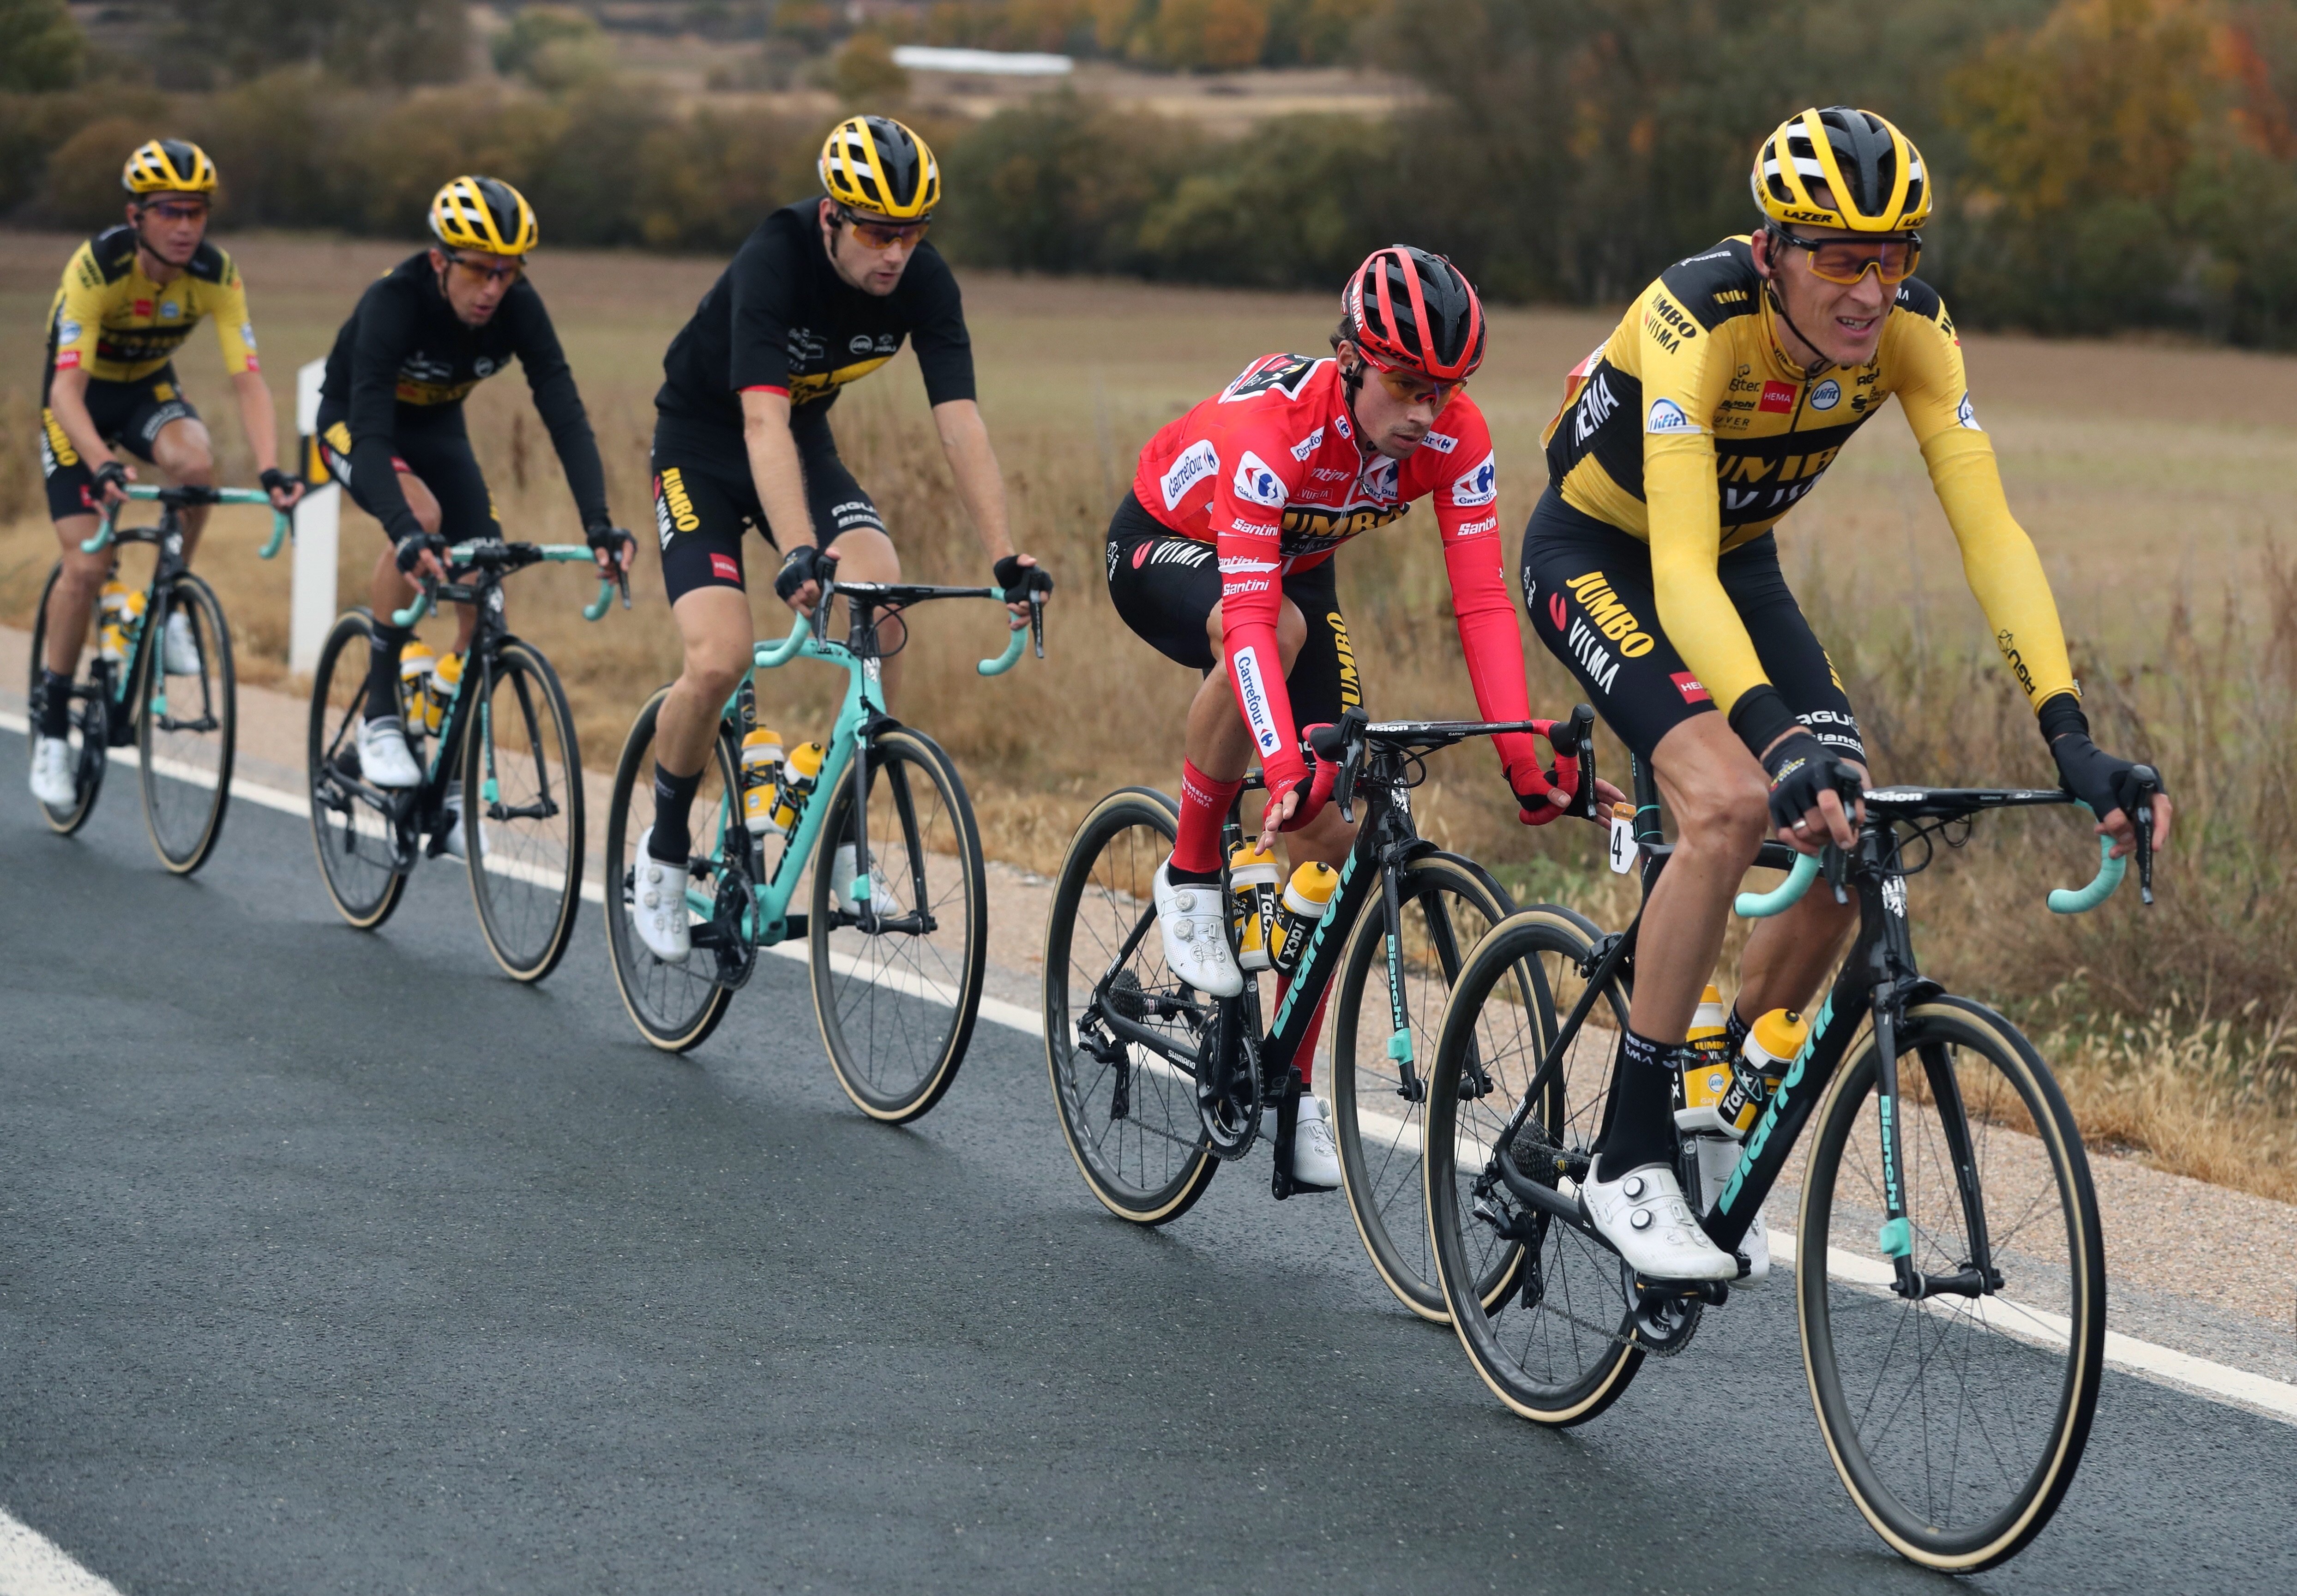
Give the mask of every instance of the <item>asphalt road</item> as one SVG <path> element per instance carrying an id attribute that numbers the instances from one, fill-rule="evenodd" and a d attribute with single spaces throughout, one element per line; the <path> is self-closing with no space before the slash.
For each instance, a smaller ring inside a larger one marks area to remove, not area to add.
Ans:
<path id="1" fill-rule="evenodd" d="M 1565 1592 L 1939 1590 L 1872 1536 L 1833 1478 L 1807 1404 L 1786 1288 L 1737 1296 L 1681 1359 L 1651 1364 L 1602 1421 L 1561 1436 L 1513 1419 L 1481 1387 L 1449 1333 L 1406 1316 L 1371 1274 L 1338 1196 L 1270 1203 L 1264 1161 L 1226 1172 L 1192 1214 L 1161 1233 L 1135 1231 L 1093 1204 L 1058 1139 L 1035 1039 L 985 1024 L 951 1096 L 918 1128 L 885 1129 L 851 1110 L 828 1074 L 798 967 L 770 958 L 712 1042 L 684 1060 L 644 1047 L 614 998 L 595 908 L 565 965 L 539 992 L 501 979 L 482 945 L 460 870 L 429 863 L 382 934 L 344 928 L 324 897 L 302 821 L 237 803 L 216 860 L 192 883 L 166 876 L 144 841 L 132 774 L 120 772 L 79 840 L 47 836 L 24 794 L 23 742 L 0 736 L 0 1503 L 127 1592 L 912 1591 Z M 2297 1589 L 2297 1429 L 2110 1372 L 2087 1463 L 2054 1526 L 2019 1561 L 1968 1583 L 1985 1591 Z"/>

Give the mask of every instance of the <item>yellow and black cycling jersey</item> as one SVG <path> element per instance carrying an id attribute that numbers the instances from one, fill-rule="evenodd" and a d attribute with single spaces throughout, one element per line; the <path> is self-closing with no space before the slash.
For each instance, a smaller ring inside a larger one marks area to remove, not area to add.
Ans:
<path id="1" fill-rule="evenodd" d="M 1740 235 L 1671 267 L 1641 295 L 1601 348 L 1572 372 L 1563 405 L 1544 436 L 1552 481 L 1568 506 L 1650 543 L 1659 625 L 1726 715 L 1741 694 L 1766 680 L 1753 645 L 1716 574 L 1718 555 L 1759 538 L 1815 486 L 1853 433 L 1894 393 L 1898 399 L 1962 551 L 1967 580 L 2031 703 L 2076 689 L 2053 595 L 2032 544 L 2009 511 L 1993 451 L 1969 397 L 1958 336 L 1938 293 L 1915 277 L 1900 283 L 1871 361 L 1809 374 L 1784 356 L 1769 294 L 1755 269 L 1749 239 Z"/>
<path id="2" fill-rule="evenodd" d="M 43 399 L 55 370 L 81 369 L 96 382 L 137 382 L 164 368 L 202 317 L 213 317 L 226 370 L 233 374 L 259 369 L 254 331 L 249 318 L 243 281 L 229 254 L 203 241 L 183 273 L 166 284 L 154 284 L 141 269 L 135 229 L 123 223 L 83 243 L 68 263 L 50 312 Z"/>

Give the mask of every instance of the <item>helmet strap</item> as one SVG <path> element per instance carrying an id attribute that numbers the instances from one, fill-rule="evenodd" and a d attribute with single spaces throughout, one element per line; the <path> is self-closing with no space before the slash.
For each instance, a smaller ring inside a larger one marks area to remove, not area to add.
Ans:
<path id="1" fill-rule="evenodd" d="M 1796 325 L 1787 311 L 1772 274 L 1764 276 L 1764 292 L 1773 309 L 1782 324 L 1815 354 L 1816 361 L 1804 368 L 1806 376 L 1814 376 L 1832 365 L 1817 344 Z M 1777 248 L 1781 230 L 1774 224 L 1766 224 L 1766 232 L 1772 237 L 1774 251 Z"/>

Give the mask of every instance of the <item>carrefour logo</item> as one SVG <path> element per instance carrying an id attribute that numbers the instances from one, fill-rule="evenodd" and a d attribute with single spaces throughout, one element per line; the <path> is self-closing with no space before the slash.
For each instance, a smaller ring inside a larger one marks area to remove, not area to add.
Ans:
<path id="1" fill-rule="evenodd" d="M 1276 730 L 1256 651 L 1250 646 L 1239 649 L 1234 656 L 1234 666 L 1241 706 L 1263 758 L 1275 754 L 1281 746 L 1281 739 Z"/>
<path id="2" fill-rule="evenodd" d="M 1220 464 L 1217 453 L 1209 440 L 1199 440 L 1191 444 L 1177 457 L 1160 482 L 1166 508 L 1173 511 L 1192 486 L 1217 471 Z"/>
<path id="3" fill-rule="evenodd" d="M 1494 454 L 1488 453 L 1470 473 L 1455 480 L 1451 492 L 1453 506 L 1464 508 L 1480 507 L 1493 503 L 1496 496 L 1496 466 Z"/>
<path id="4" fill-rule="evenodd" d="M 1286 497 L 1285 485 L 1268 465 L 1247 449 L 1243 455 L 1233 479 L 1233 489 L 1239 498 L 1268 506 L 1282 506 Z"/>

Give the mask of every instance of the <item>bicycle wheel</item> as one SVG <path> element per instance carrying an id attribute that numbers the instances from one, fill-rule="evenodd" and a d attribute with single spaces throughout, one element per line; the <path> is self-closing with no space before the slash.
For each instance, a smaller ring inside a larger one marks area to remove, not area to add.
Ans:
<path id="1" fill-rule="evenodd" d="M 503 641 L 488 668 L 464 747 L 464 842 L 472 893 L 486 941 L 505 971 L 521 982 L 538 982 L 556 967 L 570 942 L 579 907 L 584 851 L 584 797 L 580 760 L 572 712 L 554 670 L 537 648 L 514 638 Z"/>
<path id="2" fill-rule="evenodd" d="M 357 928 L 374 929 L 389 920 L 406 888 L 405 859 L 395 821 L 377 791 L 363 784 L 356 733 L 363 721 L 370 656 L 371 618 L 365 610 L 353 610 L 340 617 L 329 634 L 314 676 L 307 738 L 307 768 L 315 844 L 326 888 L 342 917 Z"/>
<path id="3" fill-rule="evenodd" d="M 854 799 L 850 778 L 835 794 L 814 862 L 809 932 L 812 991 L 823 1039 L 839 1083 L 862 1112 L 882 1121 L 904 1123 L 927 1113 L 952 1084 L 970 1041 L 981 997 L 986 954 L 987 909 L 980 843 L 974 814 L 954 764 L 931 739 L 910 728 L 888 728 L 870 743 L 867 831 L 871 851 L 871 902 L 880 926 L 867 933 L 858 922 L 858 901 L 841 909 L 831 892 L 851 894 L 856 884 L 834 880 L 843 848 L 853 844 Z"/>
<path id="4" fill-rule="evenodd" d="M 2100 1384 L 2106 1313 L 2104 1261 L 2095 1199 L 2077 1127 L 2052 1075 L 2029 1042 L 2002 1017 L 1976 1004 L 1948 997 L 1910 1008 L 1898 1032 L 1900 1178 L 1916 1268 L 1934 1276 L 1972 1270 L 1974 1237 L 1984 1236 L 1999 1287 L 1982 1296 L 1941 1292 L 1909 1302 L 1890 1290 L 1893 1271 L 1876 1238 L 1885 1206 L 1875 1090 L 1880 1053 L 1871 1032 L 1831 1082 L 1818 1109 L 1798 1223 L 1797 1303 L 1809 1382 L 1822 1431 L 1847 1490 L 1872 1526 L 1903 1556 L 1941 1572 L 1975 1572 L 2011 1558 L 2047 1524 L 2072 1479 L 2086 1444 Z"/>
<path id="5" fill-rule="evenodd" d="M 1369 901 L 1343 948 L 1340 984 L 1333 1014 L 1330 1087 L 1334 1130 L 1350 1210 L 1374 1268 L 1403 1303 L 1425 1319 L 1449 1321 L 1426 1217 L 1421 1153 L 1424 1143 L 1426 1082 L 1445 1001 L 1468 951 L 1513 909 L 1503 890 L 1475 863 L 1451 854 L 1429 853 L 1407 863 L 1398 883 L 1404 942 L 1399 953 L 1410 1030 L 1402 1036 L 1409 1049 L 1399 1061 L 1384 909 L 1378 895 Z"/>
<path id="6" fill-rule="evenodd" d="M 59 807 L 39 804 L 44 819 L 57 835 L 71 835 L 82 827 L 93 812 L 102 786 L 110 721 L 107 697 L 98 682 L 75 680 L 67 734 L 78 777 L 78 794 L 72 805 Z M 28 739 L 36 736 L 45 700 L 44 665 L 46 652 L 48 602 L 63 570 L 60 561 L 51 571 L 37 609 L 29 660 Z"/>
<path id="7" fill-rule="evenodd" d="M 1178 1218 L 1196 1203 L 1217 1171 L 1189 1073 L 1140 1046 L 1081 1035 L 1078 1025 L 1097 1003 L 1192 1050 L 1200 1043 L 1209 1012 L 1165 967 L 1155 917 L 1152 877 L 1170 851 L 1177 827 L 1173 801 L 1148 788 L 1127 788 L 1103 798 L 1080 825 L 1065 858 L 1047 929 L 1044 1010 L 1048 1066 L 1064 1137 L 1089 1187 L 1110 1211 L 1138 1224 L 1159 1224 Z"/>
<path id="8" fill-rule="evenodd" d="M 165 629 L 154 630 L 146 647 L 138 737 L 144 813 L 152 844 L 169 871 L 186 876 L 203 865 L 218 840 L 227 810 L 235 746 L 236 708 L 235 668 L 227 622 L 212 588 L 188 572 L 175 578 L 152 627 L 164 629 L 169 614 L 185 615 L 199 661 L 197 672 L 178 676 L 166 670 Z"/>
<path id="9" fill-rule="evenodd" d="M 1620 1259 L 1589 1238 L 1511 1194 L 1495 1165 L 1498 1142 L 1552 1041 L 1586 991 L 1593 929 L 1568 909 L 1539 905 L 1508 917 L 1474 949 L 1453 984 L 1431 1069 L 1427 1118 L 1426 1197 L 1437 1265 L 1456 1333 L 1479 1376 L 1512 1411 L 1540 1423 L 1567 1427 L 1595 1418 L 1623 1394 L 1645 1354 L 1635 1340 Z M 1628 994 L 1616 976 L 1596 993 L 1585 1024 L 1572 1038 L 1556 1082 L 1542 1091 L 1512 1141 L 1512 1159 L 1524 1177 L 1568 1194 L 1585 1177 L 1604 1112 L 1618 1031 L 1626 1024 Z"/>
<path id="10" fill-rule="evenodd" d="M 706 1039 L 722 1018 L 734 993 L 715 980 L 719 962 L 709 950 L 696 950 L 680 965 L 655 959 L 633 930 L 630 913 L 640 835 L 651 827 L 655 725 L 670 688 L 658 689 L 635 719 L 618 763 L 608 813 L 603 863 L 605 875 L 604 909 L 615 978 L 627 1011 L 643 1036 L 655 1047 L 676 1053 L 689 1050 Z M 736 749 L 721 728 L 713 758 L 705 762 L 689 815 L 694 841 L 712 860 L 721 855 L 725 827 L 742 828 Z M 715 893 L 715 871 L 705 873 L 696 886 Z M 634 798 L 645 792 L 644 813 L 633 815 Z"/>

